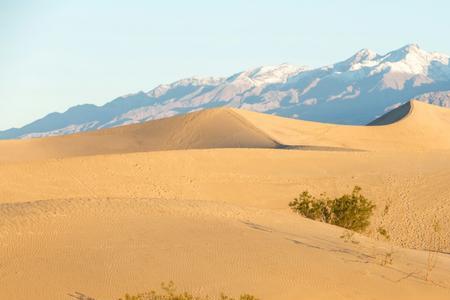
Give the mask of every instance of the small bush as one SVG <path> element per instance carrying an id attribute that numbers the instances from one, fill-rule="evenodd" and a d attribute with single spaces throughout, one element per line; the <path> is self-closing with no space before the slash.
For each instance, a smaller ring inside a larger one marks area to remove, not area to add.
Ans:
<path id="1" fill-rule="evenodd" d="M 315 220 L 319 220 L 323 222 L 330 223 L 330 203 L 329 205 L 330 200 L 321 198 L 319 199 L 311 195 L 305 190 L 298 198 L 295 198 L 293 202 L 289 203 L 289 206 L 295 211 L 308 218 Z"/>
<path id="2" fill-rule="evenodd" d="M 321 198 L 317 198 L 304 191 L 300 196 L 289 203 L 290 208 L 294 211 L 310 219 L 317 220 L 335 225 L 358 232 L 363 232 L 370 224 L 370 217 L 372 216 L 375 205 L 361 194 L 361 187 L 355 186 L 351 194 L 346 194 L 338 198 L 332 200 L 321 195 Z"/>

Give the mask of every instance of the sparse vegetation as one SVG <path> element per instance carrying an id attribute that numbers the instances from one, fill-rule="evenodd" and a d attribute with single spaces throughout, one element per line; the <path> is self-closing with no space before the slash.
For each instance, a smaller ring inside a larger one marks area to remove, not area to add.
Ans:
<path id="1" fill-rule="evenodd" d="M 383 266 L 387 265 L 391 265 L 393 262 L 394 248 L 392 244 L 390 244 L 388 250 L 384 251 L 381 255 L 377 255 L 377 257 L 381 257 L 380 258 L 379 264 Z M 388 242 L 390 241 L 390 237 L 389 233 L 383 226 L 379 226 L 377 229 L 377 233 L 386 241 Z M 383 216 L 385 215 L 387 211 L 385 207 Z"/>
<path id="2" fill-rule="evenodd" d="M 381 222 L 378 227 L 377 230 L 377 232 L 384 240 L 389 241 L 390 241 L 390 235 L 388 231 L 384 226 L 384 221 L 386 217 L 389 212 L 391 204 L 391 200 L 389 199 L 385 205 L 385 206 L 381 214 Z"/>
<path id="3" fill-rule="evenodd" d="M 383 226 L 379 226 L 377 229 L 377 233 L 381 236 L 386 240 L 388 241 L 390 240 L 390 236 L 388 232 Z"/>
<path id="4" fill-rule="evenodd" d="M 425 280 L 430 282 L 431 278 L 431 274 L 434 269 L 436 266 L 438 258 L 439 253 L 442 251 L 443 247 L 443 240 L 441 232 L 441 228 L 440 224 L 436 219 L 433 223 L 432 228 L 432 233 L 430 236 L 430 240 L 429 244 L 433 249 L 428 251 L 428 253 L 425 274 Z"/>
<path id="5" fill-rule="evenodd" d="M 361 194 L 361 187 L 355 186 L 351 194 L 346 194 L 338 198 L 331 199 L 322 194 L 319 198 L 312 196 L 309 192 L 305 191 L 288 204 L 292 210 L 308 218 L 339 226 L 357 232 L 363 232 L 370 224 L 370 219 L 376 206 L 369 200 Z"/>
<path id="6" fill-rule="evenodd" d="M 382 220 L 380 224 L 377 228 L 376 231 L 380 237 L 389 243 L 389 248 L 381 253 L 382 254 L 376 254 L 373 256 L 377 257 L 377 262 L 382 266 L 390 265 L 393 264 L 394 256 L 394 247 L 390 242 L 391 238 L 389 233 L 387 229 L 385 228 L 383 224 L 386 217 L 389 212 L 391 203 L 391 200 L 388 200 L 381 214 L 381 216 Z"/>
<path id="7" fill-rule="evenodd" d="M 134 295 L 127 294 L 122 298 L 118 300 L 211 300 L 215 299 L 224 300 L 260 300 L 257 298 L 249 294 L 244 294 L 237 298 L 233 298 L 223 294 L 215 298 L 211 298 L 207 296 L 195 296 L 189 293 L 185 292 L 180 293 L 176 291 L 174 283 L 172 281 L 167 284 L 163 283 L 161 284 L 162 294 L 155 291 L 146 292 Z"/>

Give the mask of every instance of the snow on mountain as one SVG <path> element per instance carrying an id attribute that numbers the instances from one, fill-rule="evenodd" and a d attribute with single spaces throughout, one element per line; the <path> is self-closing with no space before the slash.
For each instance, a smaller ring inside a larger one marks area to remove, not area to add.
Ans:
<path id="1" fill-rule="evenodd" d="M 265 66 L 250 70 L 239 73 L 227 79 L 228 82 L 238 82 L 242 80 L 250 82 L 256 86 L 267 85 L 265 84 L 285 83 L 291 76 L 299 73 L 308 69 L 307 67 L 300 67 L 288 64 L 287 63 L 275 66 Z"/>
<path id="2" fill-rule="evenodd" d="M 88 105 L 75 106 L 63 113 L 53 113 L 21 128 L 15 128 L 0 132 L 0 138 L 28 138 L 72 133 L 137 123 L 202 109 L 223 106 L 228 106 L 308 120 L 344 124 L 366 124 L 390 109 L 415 97 L 433 104 L 448 106 L 449 101 L 443 93 L 450 91 L 450 68 L 448 55 L 425 51 L 417 45 L 411 44 L 383 55 L 378 54 L 368 49 L 362 49 L 348 59 L 331 65 L 313 69 L 307 67 L 284 64 L 272 66 L 264 66 L 237 73 L 227 78 L 199 77 L 186 78 L 169 84 L 163 84 L 147 92 L 140 92 L 120 97 L 102 106 Z"/>

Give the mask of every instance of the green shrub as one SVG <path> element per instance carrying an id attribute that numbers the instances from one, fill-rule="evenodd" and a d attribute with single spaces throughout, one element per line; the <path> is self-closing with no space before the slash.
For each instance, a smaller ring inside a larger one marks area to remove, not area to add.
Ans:
<path id="1" fill-rule="evenodd" d="M 328 223 L 330 220 L 330 211 L 328 202 L 331 200 L 325 199 L 318 199 L 311 195 L 306 191 L 305 191 L 297 197 L 299 198 L 295 198 L 293 202 L 289 203 L 289 206 L 295 211 L 308 218 Z"/>
<path id="2" fill-rule="evenodd" d="M 363 232 L 370 224 L 370 217 L 372 216 L 375 205 L 361 194 L 361 187 L 355 186 L 351 194 L 346 194 L 338 198 L 332 200 L 321 195 L 321 198 L 317 198 L 304 191 L 299 197 L 294 199 L 289 205 L 293 211 L 313 220 L 317 220 L 335 225 L 358 232 Z"/>

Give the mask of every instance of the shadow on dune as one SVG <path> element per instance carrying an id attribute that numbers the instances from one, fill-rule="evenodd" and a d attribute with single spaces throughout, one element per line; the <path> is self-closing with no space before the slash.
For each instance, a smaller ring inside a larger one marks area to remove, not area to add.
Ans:
<path id="1" fill-rule="evenodd" d="M 304 145 L 281 145 L 281 144 L 276 148 L 279 149 L 295 150 L 312 151 L 327 151 L 348 152 L 367 152 L 367 150 L 356 149 L 352 148 L 340 147 L 324 146 Z"/>

